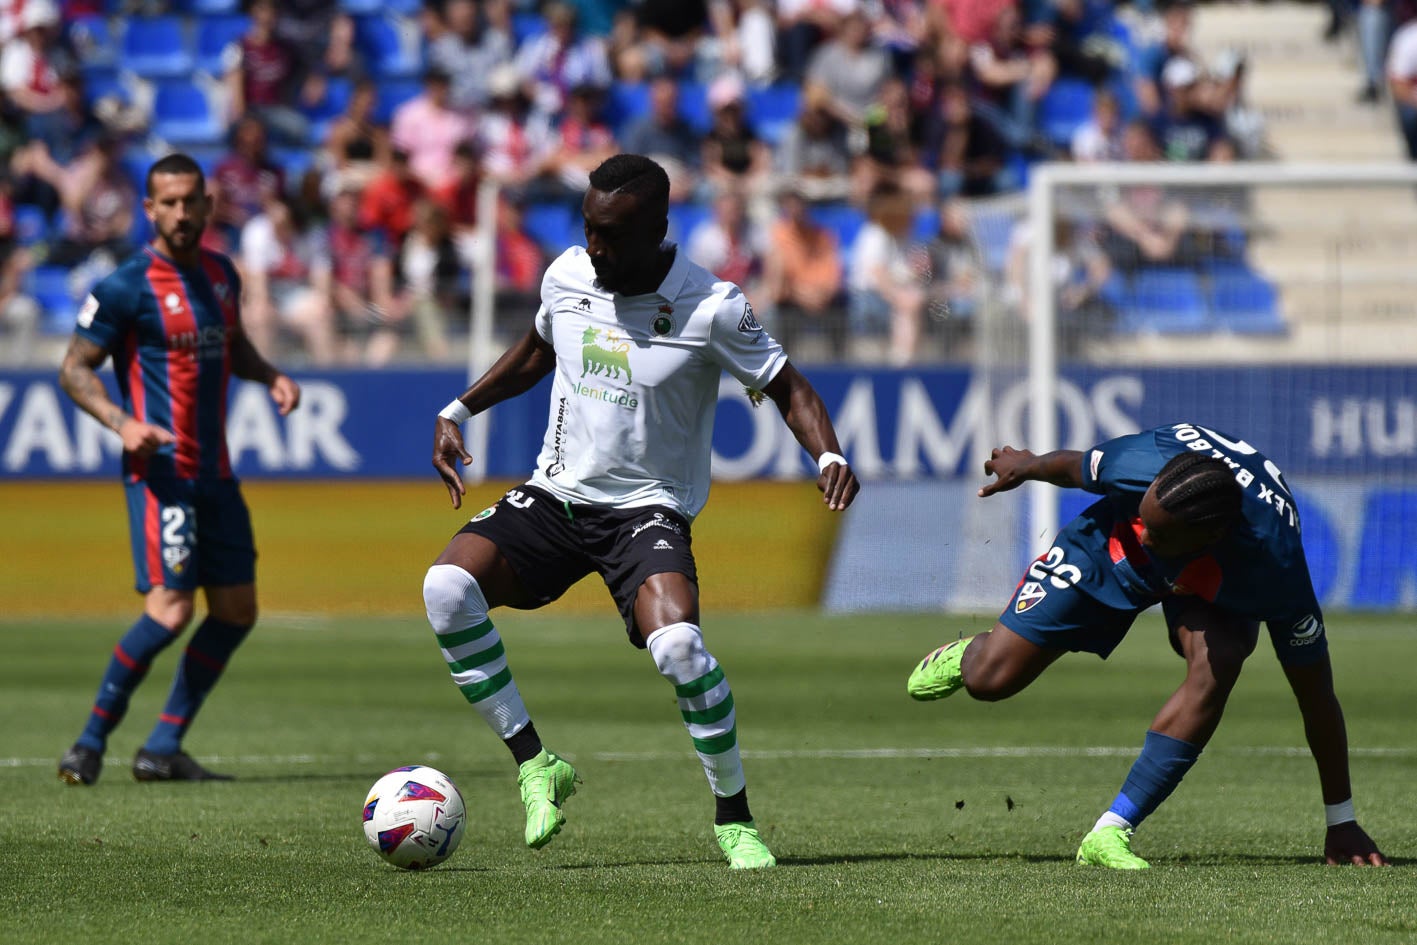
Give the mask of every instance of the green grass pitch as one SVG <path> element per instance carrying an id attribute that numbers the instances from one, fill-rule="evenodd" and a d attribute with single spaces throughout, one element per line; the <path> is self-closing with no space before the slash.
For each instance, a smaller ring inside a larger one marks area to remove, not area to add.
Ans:
<path id="1" fill-rule="evenodd" d="M 986 618 L 707 616 L 706 637 L 733 685 L 754 811 L 781 867 L 760 874 L 730 874 L 712 844 L 712 804 L 671 695 L 646 655 L 627 646 L 608 601 L 603 619 L 499 613 L 512 667 L 546 744 L 574 760 L 585 779 L 561 836 L 541 853 L 525 850 L 512 760 L 453 688 L 423 620 L 266 618 L 234 661 L 187 742 L 195 756 L 241 778 L 231 784 L 137 785 L 127 767 L 165 697 L 176 648 L 160 657 L 112 744 L 104 777 L 94 789 L 66 788 L 54 779 L 55 760 L 77 732 L 122 622 L 0 622 L 0 942 L 166 943 L 585 942 L 763 943 L 1281 943 L 1417 941 L 1417 745 L 1412 678 L 1417 646 L 1410 619 L 1336 616 L 1329 623 L 1338 686 L 1349 724 L 1358 814 L 1396 866 L 1385 870 L 1322 867 L 1322 805 L 1294 703 L 1264 638 L 1238 686 L 1218 735 L 1177 793 L 1140 831 L 1134 846 L 1155 868 L 1126 876 L 1074 865 L 1075 845 L 1121 784 L 1151 716 L 1182 675 L 1156 619 L 1144 619 L 1108 663 L 1080 655 L 1060 660 L 1034 687 L 1007 703 L 912 703 L 903 691 L 911 663 L 940 641 L 987 627 Z M 469 825 L 459 852 L 440 869 L 400 874 L 367 850 L 358 821 L 365 791 L 388 768 L 427 762 L 451 774 L 468 800 Z"/>

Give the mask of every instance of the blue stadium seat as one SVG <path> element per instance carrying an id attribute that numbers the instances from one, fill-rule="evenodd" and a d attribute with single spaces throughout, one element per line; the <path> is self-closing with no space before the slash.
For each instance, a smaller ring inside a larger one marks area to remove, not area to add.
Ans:
<path id="1" fill-rule="evenodd" d="M 840 252 L 848 255 L 865 218 L 861 211 L 847 203 L 823 203 L 812 205 L 809 209 L 809 215 L 814 221 L 830 230 L 836 235 Z"/>
<path id="2" fill-rule="evenodd" d="M 671 204 L 669 216 L 668 238 L 685 245 L 694 229 L 705 220 L 711 218 L 712 212 L 708 205 L 696 203 Z"/>
<path id="3" fill-rule="evenodd" d="M 384 11 L 385 5 L 381 0 L 340 0 L 339 4 L 340 10 L 352 16 L 370 16 L 379 14 Z"/>
<path id="4" fill-rule="evenodd" d="M 329 128 L 333 121 L 345 111 L 351 98 L 353 86 L 350 80 L 342 78 L 331 78 L 326 81 L 325 93 L 320 101 L 303 109 L 305 114 L 310 120 L 310 130 L 308 143 L 313 147 L 318 147 L 326 140 Z"/>
<path id="5" fill-rule="evenodd" d="M 153 121 L 153 134 L 173 145 L 212 144 L 222 141 L 226 135 L 226 127 L 203 91 L 188 80 L 172 79 L 158 84 L 154 100 Z"/>
<path id="6" fill-rule="evenodd" d="M 533 12 L 518 12 L 513 14 L 512 28 L 514 45 L 518 48 L 527 40 L 547 32 L 547 24 L 540 14 Z"/>
<path id="7" fill-rule="evenodd" d="M 580 222 L 568 203 L 561 201 L 532 202 L 523 209 L 522 228 L 532 239 L 549 252 L 558 254 L 571 244 L 583 244 Z"/>
<path id="8" fill-rule="evenodd" d="M 49 222 L 42 208 L 28 204 L 18 204 L 14 207 L 13 218 L 14 239 L 22 246 L 29 246 L 46 240 L 49 232 Z"/>
<path id="9" fill-rule="evenodd" d="M 189 48 L 184 24 L 181 18 L 174 16 L 128 17 L 122 45 L 122 60 L 124 67 L 146 78 L 178 77 L 190 73 L 194 66 L 194 58 Z"/>
<path id="10" fill-rule="evenodd" d="M 1073 134 L 1092 114 L 1094 95 L 1093 87 L 1084 81 L 1063 76 L 1054 81 L 1038 105 L 1038 125 L 1043 134 L 1057 146 L 1066 147 L 1070 145 Z"/>
<path id="11" fill-rule="evenodd" d="M 1198 276 L 1190 270 L 1177 268 L 1142 269 L 1134 275 L 1130 289 L 1124 294 L 1120 329 L 1136 332 L 1142 331 L 1174 334 L 1206 332 L 1212 328 Z"/>
<path id="12" fill-rule="evenodd" d="M 424 68 L 420 34 L 413 22 L 402 17 L 377 15 L 358 18 L 356 25 L 357 41 L 369 60 L 375 73 L 386 78 L 406 78 L 420 75 Z"/>
<path id="13" fill-rule="evenodd" d="M 25 275 L 23 282 L 23 291 L 35 299 L 42 313 L 42 326 L 45 331 L 58 334 L 73 331 L 77 309 L 77 304 L 69 288 L 69 269 L 58 266 L 38 266 Z"/>
<path id="14" fill-rule="evenodd" d="M 916 210 L 913 219 L 911 239 L 921 242 L 929 242 L 939 233 L 939 211 L 933 207 L 925 207 Z"/>
<path id="15" fill-rule="evenodd" d="M 611 85 L 605 98 L 605 103 L 602 111 L 604 120 L 618 137 L 639 117 L 647 113 L 649 105 L 649 89 L 647 84 L 616 81 Z"/>
<path id="16" fill-rule="evenodd" d="M 310 149 L 305 147 L 272 147 L 270 151 L 271 160 L 283 170 L 286 188 L 289 192 L 298 190 L 302 179 L 314 164 L 316 153 Z"/>
<path id="17" fill-rule="evenodd" d="M 377 100 L 374 111 L 375 120 L 384 125 L 389 123 L 395 110 L 401 105 L 420 94 L 422 90 L 421 81 L 414 79 L 405 79 L 393 80 L 383 80 L 377 84 Z"/>
<path id="18" fill-rule="evenodd" d="M 1268 280 L 1244 266 L 1229 266 L 1215 269 L 1209 274 L 1210 288 L 1210 308 L 1217 327 L 1243 334 L 1282 334 L 1287 328 L 1279 310 L 1277 294 L 1274 287 Z"/>
<path id="19" fill-rule="evenodd" d="M 224 69 L 222 57 L 225 50 L 230 44 L 237 41 L 249 30 L 250 24 L 249 16 L 239 15 L 220 15 L 203 18 L 198 25 L 196 63 L 196 67 L 214 76 L 223 75 Z"/>
<path id="20" fill-rule="evenodd" d="M 119 57 L 119 45 L 106 18 L 94 16 L 77 18 L 68 25 L 68 36 L 76 58 L 84 69 L 92 67 L 116 67 Z"/>
<path id="21" fill-rule="evenodd" d="M 179 11 L 202 17 L 233 14 L 240 12 L 242 4 L 241 0 L 179 0 L 172 6 Z"/>
<path id="22" fill-rule="evenodd" d="M 800 88 L 797 84 L 781 83 L 767 87 L 751 88 L 748 92 L 748 112 L 752 125 L 761 138 L 770 145 L 777 145 L 800 114 Z"/>
<path id="23" fill-rule="evenodd" d="M 125 102 L 131 102 L 131 92 L 117 71 L 109 69 L 84 69 L 83 76 L 85 101 L 91 107 L 102 98 L 115 97 Z"/>
<path id="24" fill-rule="evenodd" d="M 711 128 L 713 119 L 712 112 L 707 100 L 707 89 L 703 84 L 694 82 L 679 82 L 679 116 L 697 133 L 704 134 Z"/>

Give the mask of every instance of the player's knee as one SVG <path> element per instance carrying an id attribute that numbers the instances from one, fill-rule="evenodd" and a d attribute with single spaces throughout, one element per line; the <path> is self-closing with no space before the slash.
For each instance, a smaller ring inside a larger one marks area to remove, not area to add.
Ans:
<path id="1" fill-rule="evenodd" d="M 710 657 L 705 647 L 700 629 L 692 624 L 682 622 L 669 625 L 653 632 L 648 636 L 647 645 L 660 673 L 671 678 L 696 678 L 708 672 L 710 667 Z"/>
<path id="2" fill-rule="evenodd" d="M 158 600 L 149 599 L 145 607 L 146 614 L 175 634 L 183 632 L 192 621 L 194 614 L 194 602 L 191 597 L 175 597 L 170 599 Z"/>
<path id="3" fill-rule="evenodd" d="M 455 565 L 435 564 L 427 570 L 423 586 L 423 595 L 426 611 L 436 631 L 454 615 L 464 620 L 471 618 L 475 623 L 486 618 L 488 608 L 483 595 L 475 578 L 467 571 Z"/>
<path id="4" fill-rule="evenodd" d="M 225 623 L 235 626 L 248 628 L 255 625 L 258 615 L 258 606 L 253 598 L 248 602 L 244 601 L 230 604 L 221 610 L 220 614 L 213 610 L 213 615 Z"/>

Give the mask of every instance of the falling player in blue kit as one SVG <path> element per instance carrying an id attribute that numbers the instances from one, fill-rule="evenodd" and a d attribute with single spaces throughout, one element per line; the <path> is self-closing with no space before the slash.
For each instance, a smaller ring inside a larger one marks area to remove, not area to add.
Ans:
<path id="1" fill-rule="evenodd" d="M 182 751 L 182 741 L 201 705 L 255 621 L 254 546 L 249 515 L 230 464 L 225 433 L 228 382 L 234 376 L 263 383 L 283 416 L 299 405 L 300 386 L 261 357 L 241 328 L 239 279 L 231 260 L 199 246 L 210 204 L 200 166 L 187 155 L 171 154 L 153 163 L 147 174 L 144 210 L 156 233 L 154 240 L 96 285 L 78 313 L 76 330 L 60 370 L 60 384 L 78 406 L 120 437 L 137 590 L 144 596 L 143 613 L 116 645 L 82 732 L 59 762 L 59 778 L 69 784 L 92 785 L 99 777 L 109 735 L 117 727 L 153 659 L 179 636 L 193 616 L 196 588 L 204 589 L 208 613 L 184 649 L 166 705 L 131 769 L 139 781 L 190 781 L 220 779 Z M 123 405 L 113 403 L 96 371 L 111 354 Z"/>
<path id="2" fill-rule="evenodd" d="M 1297 699 L 1311 751 L 1317 765 L 1327 820 L 1325 856 L 1329 864 L 1387 865 L 1387 860 L 1356 821 L 1353 808 L 1344 720 L 1334 689 L 1324 626 L 1301 545 L 1299 512 L 1278 468 L 1250 445 L 1197 424 L 1178 423 L 1102 443 L 1085 453 L 1065 449 L 1041 455 L 1008 447 L 993 450 L 984 472 L 997 477 L 978 491 L 983 498 L 1035 480 L 1103 495 L 1061 531 L 1050 549 L 1032 563 L 993 630 L 942 646 L 925 657 L 908 679 L 909 694 L 922 701 L 944 698 L 962 687 L 982 702 L 1005 699 L 1024 689 L 1061 655 L 1072 650 L 1108 657 L 1143 610 L 1161 603 L 1172 647 L 1186 660 L 1186 678 L 1153 720 L 1141 751 L 1120 792 L 1079 847 L 1077 862 L 1117 869 L 1145 869 L 1149 864 L 1131 851 L 1131 834 L 1177 786 L 1215 731 L 1243 663 L 1257 644 L 1259 621 L 1265 622 L 1277 656 Z"/>

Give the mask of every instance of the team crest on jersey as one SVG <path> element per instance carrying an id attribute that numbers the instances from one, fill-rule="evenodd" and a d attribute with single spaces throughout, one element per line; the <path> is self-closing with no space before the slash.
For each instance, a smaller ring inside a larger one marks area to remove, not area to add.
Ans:
<path id="1" fill-rule="evenodd" d="M 763 329 L 757 319 L 750 303 L 745 302 L 745 309 L 738 325 L 738 331 L 746 333 L 761 333 Z"/>
<path id="2" fill-rule="evenodd" d="M 1022 613 L 1030 609 L 1046 597 L 1047 590 L 1040 582 L 1027 582 L 1020 589 L 1016 597 L 1015 609 L 1016 613 Z"/>
<path id="3" fill-rule="evenodd" d="M 675 326 L 672 317 L 674 308 L 667 304 L 659 305 L 658 314 L 651 320 L 650 329 L 655 336 L 665 336 L 672 333 Z"/>
<path id="4" fill-rule="evenodd" d="M 631 344 L 614 330 L 603 330 L 588 325 L 582 336 L 582 354 L 583 368 L 581 376 L 603 376 L 607 380 L 621 381 L 623 375 L 623 383 L 629 383 L 633 377 L 628 356 Z"/>
<path id="5" fill-rule="evenodd" d="M 483 520 L 492 516 L 496 511 L 496 504 L 487 508 L 486 508 L 472 517 L 471 521 L 475 522 Z"/>

